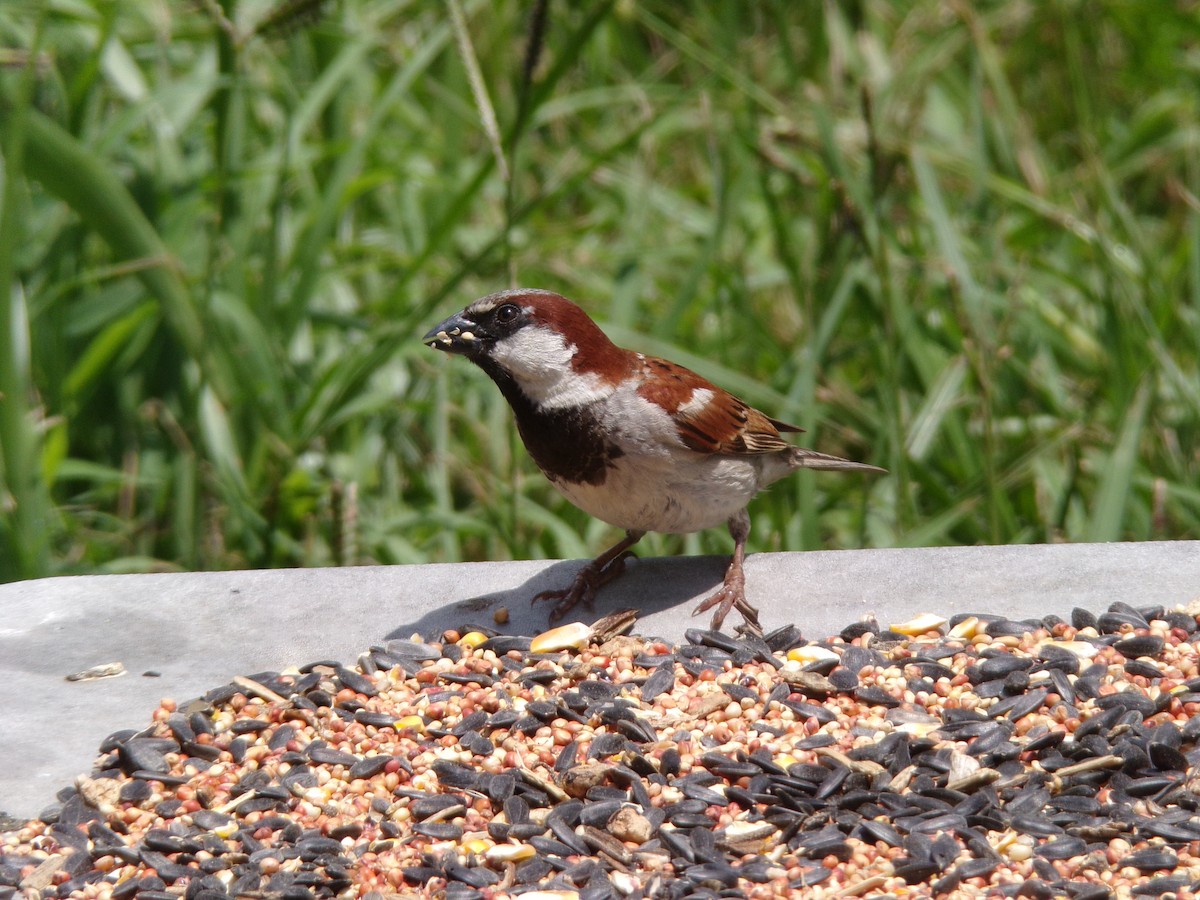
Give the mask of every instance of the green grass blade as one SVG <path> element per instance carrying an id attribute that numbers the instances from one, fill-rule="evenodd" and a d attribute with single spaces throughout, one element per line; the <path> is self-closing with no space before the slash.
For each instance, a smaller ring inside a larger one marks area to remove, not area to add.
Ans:
<path id="1" fill-rule="evenodd" d="M 963 387 L 967 371 L 966 359 L 959 355 L 951 360 L 936 380 L 922 404 L 916 411 L 910 423 L 906 446 L 907 453 L 915 460 L 925 460 L 929 453 L 947 415 L 964 402 Z"/>
<path id="2" fill-rule="evenodd" d="M 111 323 L 91 342 L 70 371 L 63 385 L 64 395 L 74 404 L 85 402 L 88 396 L 104 379 L 112 363 L 126 348 L 136 333 L 152 321 L 159 313 L 154 303 L 143 303 Z"/>
<path id="3" fill-rule="evenodd" d="M 203 364 L 208 357 L 203 324 L 175 260 L 126 188 L 100 158 L 50 119 L 30 109 L 27 114 L 28 159 L 25 171 L 68 205 L 93 231 L 110 245 L 117 257 L 123 260 L 155 261 L 156 265 L 139 267 L 136 272 L 148 291 L 161 305 L 163 313 L 176 336 L 192 358 Z M 0 133 L 9 134 L 14 115 L 0 115 Z"/>
<path id="4" fill-rule="evenodd" d="M 1096 498 L 1085 534 L 1085 540 L 1100 542 L 1117 540 L 1121 537 L 1127 517 L 1130 491 L 1137 473 L 1139 449 L 1149 407 L 1150 391 L 1144 382 L 1138 389 L 1130 406 L 1125 415 L 1120 432 L 1111 452 L 1103 462 Z"/>
<path id="5" fill-rule="evenodd" d="M 7 120 L 0 133 L 3 151 L 3 183 L 0 195 L 0 582 L 46 575 L 49 564 L 49 500 L 40 467 L 38 441 L 31 405 L 34 389 L 29 330 L 24 293 L 16 277 L 16 257 L 23 242 L 27 209 L 23 178 L 39 148 L 30 139 L 30 123 L 34 114 L 28 106 L 34 87 L 35 62 L 40 51 L 43 18 L 40 14 L 29 60 L 22 72 L 14 109 L 0 109 L 0 121 Z"/>

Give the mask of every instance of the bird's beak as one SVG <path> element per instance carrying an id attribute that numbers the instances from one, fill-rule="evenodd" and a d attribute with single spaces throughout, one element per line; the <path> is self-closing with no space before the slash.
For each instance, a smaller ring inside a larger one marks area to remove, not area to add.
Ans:
<path id="1" fill-rule="evenodd" d="M 476 324 L 466 317 L 465 313 L 459 312 L 434 327 L 422 338 L 423 342 L 432 348 L 452 353 L 469 354 L 479 349 L 479 338 Z"/>

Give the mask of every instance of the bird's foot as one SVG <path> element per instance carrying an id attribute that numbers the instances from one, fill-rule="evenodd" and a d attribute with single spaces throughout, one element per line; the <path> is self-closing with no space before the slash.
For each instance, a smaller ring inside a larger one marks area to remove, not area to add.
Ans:
<path id="1" fill-rule="evenodd" d="M 554 603 L 549 614 L 549 621 L 556 622 L 560 620 L 571 610 L 581 604 L 590 611 L 598 590 L 624 572 L 626 560 L 636 555 L 631 551 L 626 549 L 613 558 L 607 560 L 603 556 L 589 563 L 580 570 L 569 588 L 542 591 L 532 598 L 531 603 L 550 602 Z"/>
<path id="2" fill-rule="evenodd" d="M 710 627 L 715 631 L 720 630 L 725 618 L 731 610 L 737 609 L 746 621 L 739 629 L 761 637 L 763 633 L 758 617 L 758 611 L 746 601 L 744 587 L 745 583 L 742 568 L 737 565 L 731 565 L 727 571 L 723 585 L 719 590 L 699 604 L 693 611 L 693 616 L 716 607 Z"/>

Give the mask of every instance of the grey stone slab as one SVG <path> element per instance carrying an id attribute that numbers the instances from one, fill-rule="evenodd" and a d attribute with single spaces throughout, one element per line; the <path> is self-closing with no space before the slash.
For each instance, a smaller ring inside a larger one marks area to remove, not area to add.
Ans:
<path id="1" fill-rule="evenodd" d="M 183 702 L 233 678 L 324 659 L 352 662 L 371 645 L 414 634 L 435 637 L 448 627 L 493 626 L 496 608 L 506 606 L 511 618 L 502 631 L 531 634 L 546 628 L 545 608 L 530 608 L 528 598 L 539 591 L 567 583 L 580 562 L 546 561 L 205 573 L 68 577 L 0 585 L 0 675 L 6 688 L 0 706 L 0 809 L 21 818 L 38 814 L 78 774 L 90 770 L 99 742 L 114 730 L 145 727 L 162 696 Z M 1200 598 L 1200 541 L 1138 544 L 1057 545 L 757 554 L 747 561 L 748 597 L 760 608 L 766 629 L 793 621 L 815 638 L 831 634 L 869 613 L 887 625 L 926 611 L 948 615 L 962 611 L 999 613 L 1015 618 L 1069 613 L 1074 605 L 1099 610 L 1113 601 L 1171 606 Z M 721 580 L 725 559 L 705 557 L 635 561 L 626 576 L 603 590 L 594 615 L 630 606 L 642 611 L 638 631 L 677 641 L 688 626 L 705 624 L 686 613 Z M 119 660 L 129 674 L 91 682 L 67 683 L 66 674 Z"/>

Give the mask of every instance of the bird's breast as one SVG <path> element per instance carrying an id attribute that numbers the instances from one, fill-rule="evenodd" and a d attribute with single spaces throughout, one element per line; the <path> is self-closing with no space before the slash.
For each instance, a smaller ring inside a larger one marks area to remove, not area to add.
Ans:
<path id="1" fill-rule="evenodd" d="M 677 424 L 667 412 L 636 394 L 636 386 L 618 387 L 600 401 L 569 407 L 549 408 L 536 404 L 513 383 L 497 379 L 512 407 L 525 448 L 548 479 L 571 503 L 605 522 L 626 530 L 689 533 L 720 525 L 746 506 L 758 490 L 789 471 L 787 463 L 773 454 L 725 455 L 698 452 L 687 447 L 679 436 Z"/>
<path id="2" fill-rule="evenodd" d="M 518 429 L 527 451 L 544 474 L 554 483 L 561 481 L 599 486 L 604 484 L 614 463 L 625 451 L 604 431 L 601 405 L 593 404 L 546 408 L 535 403 L 512 381 L 495 378 L 512 409 Z"/>
<path id="3" fill-rule="evenodd" d="M 607 482 L 614 467 L 624 451 L 600 431 L 594 418 L 584 410 L 574 408 L 540 413 L 535 423 L 523 423 L 518 416 L 518 428 L 528 452 L 542 471 L 552 482 L 565 481 L 601 487 Z"/>
<path id="4" fill-rule="evenodd" d="M 758 490 L 759 472 L 754 460 L 715 456 L 678 459 L 667 459 L 627 453 L 612 460 L 602 483 L 590 483 L 551 478 L 556 488 L 575 505 L 599 519 L 626 530 L 689 533 L 720 525 L 746 506 Z"/>

